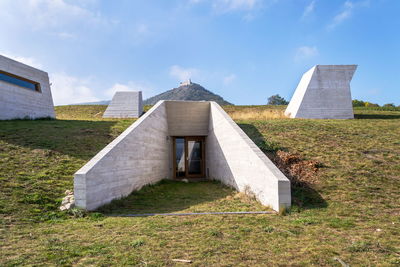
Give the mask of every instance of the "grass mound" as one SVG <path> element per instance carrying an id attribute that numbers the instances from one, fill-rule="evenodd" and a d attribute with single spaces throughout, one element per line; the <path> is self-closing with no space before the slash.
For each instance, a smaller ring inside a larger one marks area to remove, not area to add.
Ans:
<path id="1" fill-rule="evenodd" d="M 395 110 L 355 109 L 356 120 L 296 120 L 277 117 L 271 120 L 262 114 L 282 112 L 282 108 L 263 106 L 224 107 L 257 145 L 270 156 L 278 155 L 289 171 L 298 181 L 292 185 L 292 211 L 285 216 L 271 215 L 121 218 L 110 215 L 122 212 L 158 212 L 261 210 L 259 204 L 217 183 L 184 183 L 164 182 L 144 189 L 95 212 L 85 213 L 79 210 L 68 213 L 59 211 L 58 207 L 66 189 L 72 189 L 74 173 L 107 144 L 131 124 L 134 120 L 101 119 L 105 106 L 65 106 L 56 108 L 57 120 L 21 121 L 0 121 L 0 266 L 37 265 L 99 265 L 174 266 L 172 259 L 189 259 L 193 266 L 253 266 L 296 265 L 339 266 L 338 258 L 350 265 L 372 266 L 377 265 L 396 266 L 400 265 L 400 139 L 400 112 Z M 304 173 L 305 165 L 310 169 Z"/>

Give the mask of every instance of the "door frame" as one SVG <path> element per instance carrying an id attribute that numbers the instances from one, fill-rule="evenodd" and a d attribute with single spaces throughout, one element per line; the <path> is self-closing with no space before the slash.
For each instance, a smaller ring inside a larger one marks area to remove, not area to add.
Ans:
<path id="1" fill-rule="evenodd" d="M 206 156 L 205 149 L 205 136 L 175 136 L 174 135 L 172 145 L 173 143 L 173 175 L 174 179 L 195 178 L 204 178 L 205 176 L 205 154 Z M 201 173 L 199 174 L 189 174 L 188 171 L 188 141 L 201 141 L 202 147 L 202 156 Z M 185 163 L 185 176 L 183 177 L 176 177 L 176 170 L 177 166 L 176 161 L 176 139 L 179 138 L 183 138 L 184 140 Z"/>

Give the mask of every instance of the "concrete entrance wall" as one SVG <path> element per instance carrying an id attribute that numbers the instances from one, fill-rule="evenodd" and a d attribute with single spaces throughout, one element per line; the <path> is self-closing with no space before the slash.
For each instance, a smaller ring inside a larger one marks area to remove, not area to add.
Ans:
<path id="1" fill-rule="evenodd" d="M 169 152 L 170 144 L 166 137 L 168 136 L 168 126 L 166 112 L 165 102 L 158 102 L 158 103 L 109 144 L 76 173 L 74 179 L 74 192 L 77 206 L 84 208 L 88 210 L 93 210 L 111 201 L 128 195 L 133 191 L 138 190 L 146 184 L 152 184 L 168 177 L 169 169 Z"/>
<path id="2" fill-rule="evenodd" d="M 269 206 L 277 211 L 283 208 L 287 208 L 291 206 L 290 182 L 276 166 L 271 161 L 229 116 L 217 103 L 211 102 L 210 113 L 209 134 L 206 141 L 206 146 L 207 160 L 206 167 L 209 178 L 215 179 L 233 187 L 239 191 L 252 194 L 264 205 Z"/>
<path id="3" fill-rule="evenodd" d="M 89 210 L 93 210 L 117 198 L 125 196 L 147 184 L 151 184 L 163 179 L 172 178 L 172 136 L 206 136 L 206 176 L 211 179 L 215 179 L 244 192 L 254 194 L 261 203 L 271 207 L 275 210 L 290 206 L 290 182 L 233 121 L 216 102 L 191 101 L 160 101 L 101 151 L 75 174 L 74 186 L 76 205 Z"/>

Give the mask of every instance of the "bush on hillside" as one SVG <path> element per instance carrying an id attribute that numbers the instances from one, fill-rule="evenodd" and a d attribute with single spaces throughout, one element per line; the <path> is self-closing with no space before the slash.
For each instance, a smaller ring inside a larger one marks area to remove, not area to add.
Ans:
<path id="1" fill-rule="evenodd" d="M 372 103 L 368 102 L 365 102 L 365 106 L 368 107 L 380 107 L 379 104 Z"/>
<path id="2" fill-rule="evenodd" d="M 272 95 L 272 96 L 268 98 L 268 105 L 288 105 L 289 102 L 287 101 L 282 97 L 278 94 L 274 95 Z"/>
<path id="3" fill-rule="evenodd" d="M 388 104 L 384 104 L 383 107 L 395 107 L 394 103 L 386 103 Z"/>
<path id="4" fill-rule="evenodd" d="M 361 100 L 353 99 L 355 100 L 352 100 L 353 107 L 363 107 L 365 106 L 365 102 Z"/>

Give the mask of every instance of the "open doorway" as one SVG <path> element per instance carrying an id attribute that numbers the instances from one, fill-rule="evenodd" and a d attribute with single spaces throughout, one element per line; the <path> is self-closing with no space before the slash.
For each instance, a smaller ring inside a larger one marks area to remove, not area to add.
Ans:
<path id="1" fill-rule="evenodd" d="M 173 137 L 173 151 L 174 177 L 175 179 L 192 178 L 205 178 L 205 136 L 193 136 L 191 137 Z"/>

